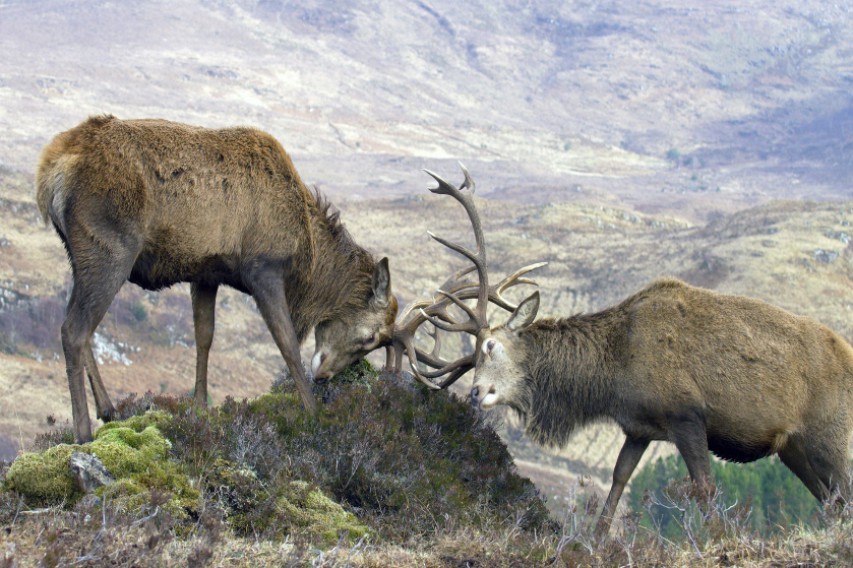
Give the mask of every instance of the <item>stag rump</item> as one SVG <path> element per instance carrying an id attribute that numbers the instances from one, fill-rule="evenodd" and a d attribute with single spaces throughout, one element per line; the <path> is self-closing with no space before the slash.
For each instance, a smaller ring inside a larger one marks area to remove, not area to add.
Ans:
<path id="1" fill-rule="evenodd" d="M 540 445 L 563 446 L 577 428 L 599 420 L 614 420 L 627 436 L 614 469 L 612 486 L 596 529 L 600 537 L 607 533 L 623 489 L 651 440 L 672 441 L 684 459 L 691 477 L 700 487 L 710 487 L 709 450 L 723 459 L 745 463 L 776 453 L 818 500 L 851 499 L 850 444 L 853 427 L 853 349 L 845 340 L 818 322 L 792 314 L 759 300 L 717 293 L 672 279 L 658 280 L 612 308 L 593 314 L 535 320 L 540 303 L 537 291 L 517 306 L 505 325 L 489 328 L 483 299 L 490 294 L 485 267 L 485 245 L 478 225 L 478 253 L 445 242 L 471 259 L 481 280 L 476 294 L 465 288 L 466 298 L 479 297 L 477 308 L 463 307 L 470 321 L 454 321 L 441 306 L 450 302 L 464 307 L 463 298 L 446 288 L 440 301 L 422 307 L 422 319 L 448 331 L 464 331 L 477 335 L 477 353 L 447 363 L 434 354 L 422 358 L 440 369 L 432 378 L 476 364 L 471 398 L 484 409 L 507 404 L 525 418 L 527 434 Z"/>
<path id="2" fill-rule="evenodd" d="M 379 261 L 354 242 L 326 201 L 304 185 L 286 152 L 271 135 L 251 128 L 208 129 L 160 120 L 124 120 L 100 115 L 56 136 L 43 151 L 37 173 L 37 201 L 45 221 L 49 218 L 65 246 L 71 264 L 73 284 L 62 335 L 76 439 L 84 442 L 92 437 L 85 392 L 84 368 L 88 373 L 100 419 L 109 420 L 114 410 L 101 379 L 89 344 L 94 331 L 126 279 L 152 291 L 180 282 L 190 282 L 197 349 L 195 402 L 203 407 L 207 400 L 207 360 L 213 336 L 215 297 L 221 284 L 252 295 L 295 381 L 304 405 L 311 413 L 317 407 L 300 359 L 299 346 L 314 327 L 318 346 L 312 361 L 315 379 L 328 378 L 366 353 L 390 342 L 397 306 L 393 296 L 387 259 Z"/>

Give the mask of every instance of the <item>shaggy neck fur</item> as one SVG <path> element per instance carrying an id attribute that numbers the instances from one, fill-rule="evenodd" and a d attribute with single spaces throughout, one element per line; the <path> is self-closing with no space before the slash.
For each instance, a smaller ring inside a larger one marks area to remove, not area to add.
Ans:
<path id="1" fill-rule="evenodd" d="M 610 416 L 618 398 L 613 386 L 612 344 L 619 339 L 613 334 L 615 317 L 611 309 L 597 314 L 575 316 L 563 319 L 545 319 L 533 323 L 518 336 L 524 342 L 527 355 L 522 364 L 527 376 L 517 409 L 526 418 L 527 432 L 536 443 L 559 448 L 565 444 L 576 427 Z"/>
<path id="2" fill-rule="evenodd" d="M 352 238 L 340 221 L 339 214 L 331 209 L 331 205 L 318 191 L 308 203 L 307 213 L 311 235 L 310 255 L 298 260 L 304 265 L 293 271 L 294 278 L 289 279 L 286 293 L 293 323 L 300 343 L 312 328 L 323 320 L 343 318 L 354 312 L 365 308 L 372 297 L 373 274 L 376 268 L 376 262 L 371 254 L 354 242 Z"/>

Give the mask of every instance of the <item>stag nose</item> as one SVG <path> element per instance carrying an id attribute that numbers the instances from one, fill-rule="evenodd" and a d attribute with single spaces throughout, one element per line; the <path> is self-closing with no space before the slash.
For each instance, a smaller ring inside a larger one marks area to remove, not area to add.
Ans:
<path id="1" fill-rule="evenodd" d="M 478 398 L 479 396 L 479 387 L 475 386 L 471 389 L 470 396 L 470 401 L 471 405 L 476 406 L 480 405 L 479 404 Z"/>

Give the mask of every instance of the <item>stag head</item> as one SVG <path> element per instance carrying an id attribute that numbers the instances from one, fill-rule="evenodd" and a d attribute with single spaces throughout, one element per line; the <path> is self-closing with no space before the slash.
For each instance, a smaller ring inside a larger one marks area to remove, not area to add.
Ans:
<path id="1" fill-rule="evenodd" d="M 534 281 L 524 277 L 527 273 L 548 264 L 543 261 L 523 267 L 491 287 L 488 280 L 486 247 L 481 222 L 473 200 L 475 185 L 468 171 L 460 164 L 464 177 L 462 185 L 455 187 L 430 171 L 424 170 L 438 183 L 437 187 L 428 188 L 432 193 L 451 196 L 463 206 L 470 220 L 475 238 L 475 249 L 471 249 L 429 233 L 432 238 L 471 261 L 473 265 L 459 271 L 450 277 L 439 289 L 436 297 L 429 301 L 417 301 L 407 307 L 396 324 L 387 353 L 386 369 L 401 371 L 403 353 L 407 355 L 413 373 L 417 379 L 430 388 L 437 389 L 447 388 L 475 366 L 484 341 L 490 336 L 487 314 L 488 303 L 492 303 L 510 312 L 516 311 L 517 306 L 506 299 L 503 294 L 508 288 L 521 284 L 537 285 Z M 439 331 L 469 333 L 476 338 L 475 350 L 470 354 L 448 362 L 440 356 L 441 343 Z M 417 330 L 426 322 L 433 326 L 433 349 L 428 353 L 414 346 Z M 459 320 L 450 311 L 454 306 L 468 318 Z M 472 281 L 464 278 L 476 271 L 477 281 Z M 432 370 L 421 370 L 417 363 L 421 363 Z M 471 300 L 476 300 L 474 307 L 467 304 Z"/>
<path id="2" fill-rule="evenodd" d="M 527 375 L 519 363 L 525 359 L 524 343 L 518 340 L 518 334 L 534 321 L 538 311 L 540 300 L 538 290 L 520 303 L 505 324 L 489 331 L 483 339 L 480 348 L 480 356 L 477 363 L 471 393 L 471 402 L 486 410 L 502 403 L 512 406 L 520 399 L 521 388 Z"/>
<path id="3" fill-rule="evenodd" d="M 388 258 L 383 258 L 376 266 L 373 276 L 372 286 L 367 299 L 359 309 L 342 317 L 322 322 L 315 327 L 315 339 L 316 347 L 311 366 L 315 381 L 322 383 L 377 348 L 390 343 L 398 308 L 397 301 L 392 292 Z"/>

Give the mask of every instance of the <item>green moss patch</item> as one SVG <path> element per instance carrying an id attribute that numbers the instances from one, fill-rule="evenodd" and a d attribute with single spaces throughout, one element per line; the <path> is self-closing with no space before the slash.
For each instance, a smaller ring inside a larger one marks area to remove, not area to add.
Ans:
<path id="1" fill-rule="evenodd" d="M 356 517 L 316 488 L 303 481 L 293 481 L 286 486 L 284 494 L 280 495 L 276 501 L 276 510 L 295 533 L 307 533 L 311 536 L 319 535 L 330 546 L 342 539 L 352 542 L 368 534 L 368 527 L 359 521 Z"/>
<path id="2" fill-rule="evenodd" d="M 71 456 L 76 451 L 83 451 L 80 445 L 59 444 L 39 453 L 26 453 L 17 458 L 10 467 L 6 475 L 5 488 L 20 493 L 31 506 L 48 506 L 75 502 L 83 495 L 75 486 L 69 465 Z"/>
<path id="3" fill-rule="evenodd" d="M 93 442 L 80 445 L 60 444 L 41 452 L 23 454 L 11 465 L 5 480 L 5 487 L 21 494 L 30 505 L 40 506 L 72 505 L 83 495 L 76 486 L 69 465 L 70 456 L 77 451 L 92 454 L 99 458 L 116 480 L 113 484 L 99 488 L 97 494 L 119 500 L 120 508 L 131 511 L 150 500 L 152 490 L 172 496 L 162 506 L 174 514 L 185 515 L 187 510 L 198 507 L 199 493 L 192 485 L 178 463 L 169 458 L 170 443 L 156 426 L 164 424 L 170 419 L 164 412 L 151 412 L 125 421 L 107 424 L 97 431 Z"/>

